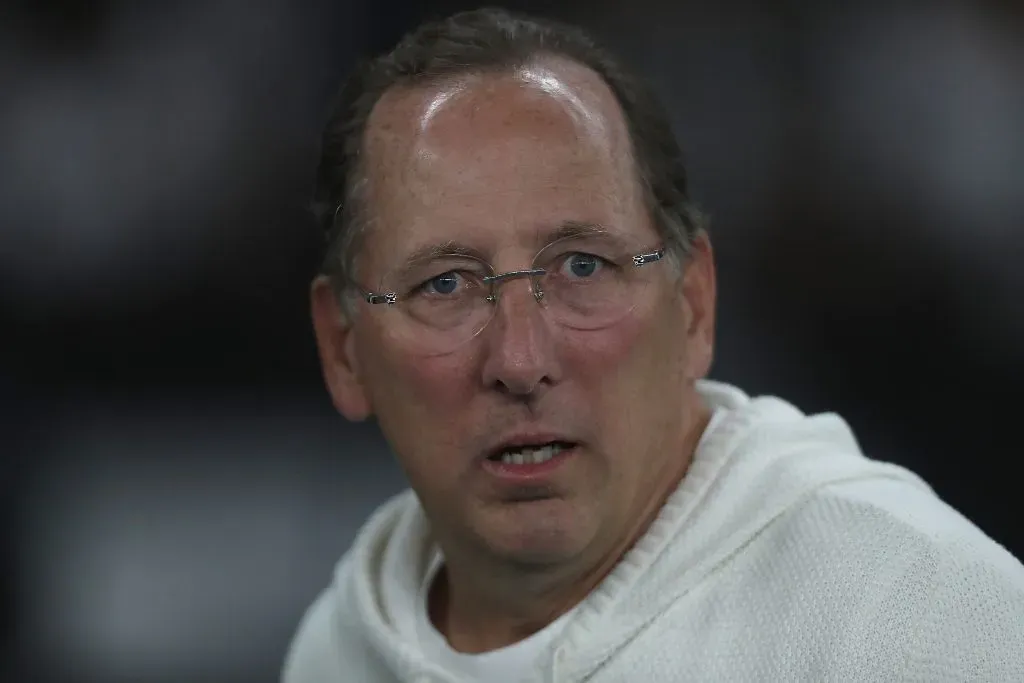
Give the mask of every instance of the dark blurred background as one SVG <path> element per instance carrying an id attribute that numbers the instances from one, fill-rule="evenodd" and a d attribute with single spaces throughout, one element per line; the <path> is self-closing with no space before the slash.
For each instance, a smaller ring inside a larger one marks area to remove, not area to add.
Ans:
<path id="1" fill-rule="evenodd" d="M 403 482 L 375 428 L 349 425 L 334 413 L 321 383 L 307 312 L 307 291 L 321 243 L 306 212 L 321 125 L 337 84 L 358 54 L 385 48 L 420 19 L 471 5 L 447 2 L 236 0 L 161 2 L 24 0 L 0 9 L 0 503 L 0 681 L 122 682 L 274 681 L 296 623 L 369 511 Z M 755 393 L 777 393 L 808 411 L 837 410 L 853 424 L 869 454 L 913 467 L 951 503 L 1018 556 L 1024 554 L 1024 507 L 1017 478 L 1024 366 L 1024 8 L 1020 2 L 842 3 L 676 3 L 635 0 L 565 5 L 511 3 L 587 25 L 653 80 L 673 112 L 687 156 L 695 195 L 712 216 L 721 283 L 719 344 L 714 376 Z"/>

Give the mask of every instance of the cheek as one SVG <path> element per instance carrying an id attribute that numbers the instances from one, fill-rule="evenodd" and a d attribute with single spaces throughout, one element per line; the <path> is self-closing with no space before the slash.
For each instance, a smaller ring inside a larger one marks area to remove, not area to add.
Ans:
<path id="1" fill-rule="evenodd" d="M 593 332 L 577 332 L 566 336 L 565 341 L 566 356 L 576 367 L 575 377 L 585 378 L 588 383 L 604 385 L 613 384 L 627 385 L 647 383 L 654 376 L 661 376 L 671 372 L 682 358 L 685 345 L 684 339 L 676 336 L 670 325 L 660 314 L 652 311 L 646 315 L 630 317 L 613 327 Z"/>
<path id="2" fill-rule="evenodd" d="M 471 397 L 474 387 L 473 381 L 477 358 L 471 353 L 457 353 L 433 357 L 420 356 L 375 334 L 372 339 L 367 339 L 368 360 L 366 371 L 366 385 L 372 393 L 372 400 L 381 421 L 401 420 L 414 423 L 417 429 L 438 429 L 461 415 Z M 390 415 L 381 414 L 380 408 L 385 408 Z"/>
<path id="3" fill-rule="evenodd" d="M 476 359 L 468 354 L 455 353 L 444 356 L 420 358 L 401 365 L 402 384 L 406 385 L 412 397 L 422 403 L 425 410 L 434 414 L 448 414 L 453 418 L 458 415 L 454 411 L 465 409 L 477 385 Z"/>
<path id="4" fill-rule="evenodd" d="M 654 430 L 679 415 L 684 397 L 686 345 L 683 337 L 678 336 L 673 323 L 661 314 L 649 317 L 631 318 L 612 328 L 593 333 L 579 334 L 566 338 L 566 358 L 575 365 L 572 374 L 590 405 L 592 416 L 612 452 L 636 446 L 636 430 Z"/>
<path id="5" fill-rule="evenodd" d="M 459 453 L 466 446 L 458 439 L 469 431 L 472 411 L 468 410 L 473 398 L 473 359 L 453 354 L 444 357 L 424 358 L 390 346 L 378 338 L 371 350 L 364 379 L 370 392 L 377 423 L 413 486 L 419 491 L 448 490 L 451 483 L 449 473 L 457 470 L 436 467 L 436 463 Z"/>

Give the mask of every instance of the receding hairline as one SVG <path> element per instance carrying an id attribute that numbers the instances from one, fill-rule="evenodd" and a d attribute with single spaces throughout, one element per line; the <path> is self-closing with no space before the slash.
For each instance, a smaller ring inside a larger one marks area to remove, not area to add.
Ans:
<path id="1" fill-rule="evenodd" d="M 508 79 L 518 80 L 554 99 L 559 99 L 536 73 L 547 74 L 568 86 L 567 90 L 579 97 L 586 115 L 597 114 L 604 129 L 601 136 L 616 161 L 621 156 L 642 185 L 629 123 L 626 114 L 613 89 L 597 71 L 570 57 L 550 52 L 539 52 L 529 58 L 498 66 L 471 67 L 463 71 L 419 76 L 397 83 L 383 92 L 374 103 L 367 117 L 360 142 L 359 177 L 365 182 L 370 181 L 368 160 L 380 158 L 381 146 L 402 142 L 412 149 L 418 138 L 413 131 L 416 119 L 430 103 L 435 95 L 448 88 L 469 89 Z"/>
<path id="2" fill-rule="evenodd" d="M 382 92 L 371 108 L 362 135 L 362 157 L 364 162 L 368 152 L 367 144 L 373 134 L 390 131 L 387 125 L 381 131 L 382 113 L 395 110 L 388 105 L 400 105 L 402 98 L 414 99 L 449 86 L 470 88 L 486 79 L 512 78 L 541 87 L 529 72 L 538 69 L 551 72 L 564 81 L 574 90 L 585 96 L 617 131 L 616 137 L 623 143 L 632 157 L 633 153 L 631 135 L 625 112 L 610 84 L 596 70 L 569 56 L 550 51 L 538 50 L 527 57 L 504 64 L 477 66 L 467 66 L 465 70 L 447 70 L 437 73 L 420 74 L 395 83 Z M 399 115 L 396 120 L 406 120 L 404 116 Z"/>

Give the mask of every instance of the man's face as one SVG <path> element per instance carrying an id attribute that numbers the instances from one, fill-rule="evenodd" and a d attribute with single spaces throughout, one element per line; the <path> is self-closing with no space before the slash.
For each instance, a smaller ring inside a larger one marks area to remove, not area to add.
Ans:
<path id="1" fill-rule="evenodd" d="M 560 324 L 531 293 L 529 277 L 503 282 L 494 316 L 480 333 L 445 354 L 426 349 L 418 335 L 395 335 L 396 325 L 409 325 L 400 306 L 360 306 L 350 326 L 342 322 L 326 287 L 314 288 L 314 317 L 328 384 L 341 411 L 354 420 L 374 414 L 426 511 L 438 537 L 450 552 L 476 552 L 527 565 L 560 563 L 603 555 L 627 532 L 684 458 L 684 435 L 698 411 L 691 381 L 705 373 L 710 361 L 714 288 L 709 246 L 701 239 L 683 277 L 668 259 L 644 267 L 642 295 L 615 325 L 583 330 Z M 550 60 L 512 74 L 474 76 L 386 94 L 375 108 L 367 130 L 368 204 L 373 221 L 357 261 L 357 279 L 370 290 L 404 266 L 410 254 L 437 245 L 479 253 L 500 273 L 529 268 L 535 255 L 567 224 L 598 226 L 643 252 L 662 243 L 646 212 L 632 162 L 625 124 L 612 94 L 593 72 L 569 62 Z M 501 443 L 532 438 L 564 442 L 566 447 L 551 461 L 531 469 L 494 461 Z"/>

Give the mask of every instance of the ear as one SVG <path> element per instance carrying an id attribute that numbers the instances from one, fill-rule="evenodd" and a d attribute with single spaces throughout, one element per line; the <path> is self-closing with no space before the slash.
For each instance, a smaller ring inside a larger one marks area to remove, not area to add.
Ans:
<path id="1" fill-rule="evenodd" d="M 690 254 L 685 263 L 681 285 L 686 317 L 686 331 L 688 354 L 688 373 L 694 380 L 705 377 L 710 369 L 714 354 L 715 310 L 717 293 L 716 276 L 712 246 L 706 232 L 702 231 L 693 240 Z"/>
<path id="2" fill-rule="evenodd" d="M 330 280 L 325 276 L 318 276 L 311 285 L 311 310 L 314 329 L 324 379 L 336 408 L 343 416 L 352 421 L 366 420 L 372 413 L 371 400 L 364 386 L 356 352 L 355 337 L 350 320 L 345 315 Z"/>

